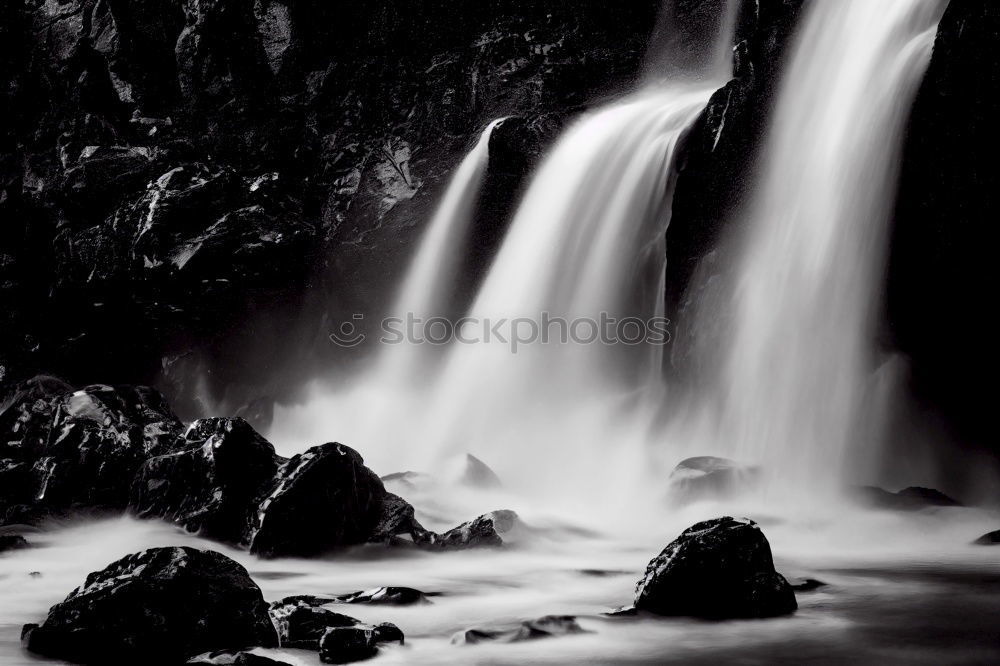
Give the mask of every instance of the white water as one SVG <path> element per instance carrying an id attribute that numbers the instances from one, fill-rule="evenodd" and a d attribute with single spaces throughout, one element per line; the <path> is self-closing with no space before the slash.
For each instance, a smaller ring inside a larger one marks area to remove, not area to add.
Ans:
<path id="1" fill-rule="evenodd" d="M 809 3 L 783 83 L 766 148 L 756 198 L 748 210 L 747 231 L 726 313 L 712 313 L 729 321 L 720 376 L 706 416 L 717 438 L 717 449 L 738 459 L 762 465 L 771 474 L 770 485 L 799 489 L 812 496 L 858 480 L 859 468 L 849 463 L 872 460 L 865 448 L 877 446 L 880 415 L 866 408 L 867 387 L 877 363 L 874 357 L 875 315 L 886 256 L 886 228 L 892 205 L 903 131 L 913 97 L 928 64 L 937 23 L 947 3 L 942 0 L 832 0 Z"/>

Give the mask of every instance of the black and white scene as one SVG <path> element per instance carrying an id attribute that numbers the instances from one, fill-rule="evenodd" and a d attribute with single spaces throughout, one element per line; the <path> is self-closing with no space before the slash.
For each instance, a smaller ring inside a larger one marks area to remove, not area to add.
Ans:
<path id="1" fill-rule="evenodd" d="M 1000 665 L 1000 441 L 996 419 L 995 232 L 1000 216 L 1000 1 L 970 0 L 0 0 L 0 546 L 0 666 L 308 666 L 361 663 L 383 666 Z"/>

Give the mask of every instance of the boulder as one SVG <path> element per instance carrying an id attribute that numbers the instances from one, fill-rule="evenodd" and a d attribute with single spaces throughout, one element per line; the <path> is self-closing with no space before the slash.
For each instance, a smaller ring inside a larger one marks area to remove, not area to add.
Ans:
<path id="1" fill-rule="evenodd" d="M 671 494 L 676 501 L 690 501 L 728 497 L 745 489 L 753 484 L 759 473 L 758 468 L 743 466 L 733 460 L 711 456 L 700 456 L 686 459 L 679 463 L 670 474 L 669 481 Z"/>
<path id="2" fill-rule="evenodd" d="M 329 628 L 323 635 L 320 641 L 320 660 L 325 663 L 336 664 L 345 664 L 363 660 L 376 656 L 379 644 L 389 642 L 403 642 L 403 633 L 392 623 L 384 623 L 376 626 L 360 624 L 354 626 Z"/>
<path id="3" fill-rule="evenodd" d="M 469 629 L 459 632 L 452 637 L 451 643 L 455 645 L 468 645 L 486 642 L 494 642 L 513 643 L 582 633 L 586 633 L 573 616 L 560 616 L 551 615 L 510 625 L 503 625 L 491 627 Z"/>
<path id="4" fill-rule="evenodd" d="M 498 510 L 483 515 L 441 534 L 430 534 L 418 544 L 428 548 L 443 548 L 460 549 L 478 547 L 497 547 L 504 544 L 503 535 L 509 534 L 522 525 L 518 516 L 514 511 L 506 510 Z"/>
<path id="5" fill-rule="evenodd" d="M 100 571 L 89 575 L 83 585 L 50 609 L 48 616 L 41 625 L 26 625 L 21 639 L 30 651 L 50 657 L 80 663 L 118 663 L 177 664 L 202 653 L 219 650 L 237 650 L 257 646 L 272 647 L 277 645 L 277 637 L 260 590 L 241 565 L 219 553 L 186 547 L 151 548 L 125 557 Z"/>
<path id="6" fill-rule="evenodd" d="M 426 594 L 418 590 L 406 587 L 381 587 L 340 596 L 335 599 L 340 603 L 357 604 L 390 605 L 403 605 L 426 604 L 431 603 Z"/>
<path id="7" fill-rule="evenodd" d="M 995 545 L 1000 545 L 1000 530 L 995 530 L 997 531 L 990 532 L 983 535 L 974 541 L 973 544 L 990 546 Z"/>
<path id="8" fill-rule="evenodd" d="M 255 500 L 272 481 L 279 463 L 273 446 L 241 418 L 212 418 L 197 420 L 188 427 L 180 444 L 182 450 L 147 460 L 139 470 L 132 488 L 131 510 L 141 517 L 161 517 L 206 537 L 234 543 L 242 542 L 247 533 L 256 509 Z"/>
<path id="9" fill-rule="evenodd" d="M 127 505 L 129 488 L 139 466 L 149 457 L 170 451 L 183 427 L 161 395 L 150 387 L 93 385 L 74 391 L 56 380 L 42 377 L 24 383 L 10 395 L 0 416 L 0 423 L 4 426 L 0 475 L 5 482 L 0 494 L 0 504 L 37 506 L 53 512 L 75 507 L 121 509 Z"/>
<path id="10" fill-rule="evenodd" d="M 752 520 L 723 517 L 695 524 L 687 529 L 648 564 L 645 576 L 637 584 L 634 605 L 638 609 L 662 615 L 699 617 L 712 619 L 735 618 L 762 618 L 792 613 L 797 607 L 794 592 L 784 577 L 775 571 L 770 546 L 763 533 Z"/>
<path id="11" fill-rule="evenodd" d="M 361 624 L 358 620 L 317 606 L 302 600 L 290 599 L 271 605 L 269 612 L 278 634 L 280 647 L 314 650 L 319 650 L 321 638 L 329 628 L 355 627 Z"/>
<path id="12" fill-rule="evenodd" d="M 419 544 L 427 541 L 431 533 L 427 530 L 416 520 L 414 507 L 405 500 L 392 493 L 386 492 L 384 497 L 382 511 L 378 522 L 369 540 L 373 543 L 380 543 L 391 546 L 410 546 Z"/>
<path id="13" fill-rule="evenodd" d="M 282 464 L 277 473 L 274 484 L 258 504 L 249 542 L 251 552 L 264 557 L 317 555 L 335 548 L 363 543 L 369 540 L 381 521 L 386 493 L 379 477 L 366 467 L 360 454 L 343 444 L 329 443 L 314 447 Z"/>

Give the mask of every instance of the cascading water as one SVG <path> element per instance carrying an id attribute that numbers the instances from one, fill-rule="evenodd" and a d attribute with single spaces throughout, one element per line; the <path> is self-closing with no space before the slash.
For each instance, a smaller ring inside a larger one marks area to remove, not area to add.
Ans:
<path id="1" fill-rule="evenodd" d="M 803 486 L 812 495 L 821 487 L 839 487 L 846 459 L 877 436 L 863 405 L 873 363 L 874 315 L 884 263 L 886 232 L 906 115 L 929 60 L 936 27 L 946 4 L 943 0 L 817 0 L 809 6 L 780 94 L 765 153 L 757 197 L 749 210 L 749 224 L 725 317 L 731 326 L 715 395 L 707 398 L 718 450 L 744 461 L 763 465 L 771 474 L 769 487 Z"/>
<path id="2" fill-rule="evenodd" d="M 437 467 L 443 457 L 467 451 L 480 454 L 525 489 L 536 490 L 559 471 L 563 498 L 580 497 L 568 485 L 586 488 L 612 474 L 623 483 L 645 469 L 641 458 L 653 409 L 659 395 L 662 346 L 648 323 L 663 315 L 664 235 L 669 218 L 679 144 L 711 95 L 729 76 L 735 3 L 717 0 L 690 47 L 705 51 L 643 90 L 581 118 L 560 138 L 532 181 L 468 315 L 474 321 L 458 331 L 474 344 L 451 343 L 441 374 L 418 376 L 424 383 L 395 394 L 396 378 L 409 373 L 422 350 L 389 348 L 381 354 L 375 371 L 357 380 L 350 392 L 320 397 L 305 406 L 278 410 L 272 436 L 279 441 L 308 441 L 334 428 L 366 451 L 370 461 L 395 466 Z M 397 311 L 451 316 L 440 309 L 462 249 L 462 217 L 472 208 L 459 188 L 474 178 L 487 143 L 484 138 L 459 170 L 402 289 Z M 617 441 L 614 457 L 605 455 L 609 441 Z M 512 337 L 522 345 L 513 351 Z"/>

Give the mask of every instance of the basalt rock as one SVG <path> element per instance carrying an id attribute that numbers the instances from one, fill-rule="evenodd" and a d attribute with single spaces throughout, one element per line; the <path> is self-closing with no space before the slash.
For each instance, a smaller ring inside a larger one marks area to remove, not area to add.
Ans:
<path id="1" fill-rule="evenodd" d="M 181 425 L 159 392 L 147 387 L 92 385 L 76 391 L 51 378 L 34 378 L 12 391 L 0 412 L 0 423 L 5 428 L 0 476 L 4 481 L 0 503 L 8 507 L 16 505 L 35 506 L 53 512 L 73 507 L 121 509 L 127 505 L 129 486 L 139 467 L 147 458 L 170 450 L 181 430 Z"/>
<path id="2" fill-rule="evenodd" d="M 269 613 L 277 630 L 280 647 L 315 650 L 320 650 L 320 640 L 329 628 L 357 627 L 363 623 L 355 619 L 299 600 L 292 599 L 271 605 Z"/>
<path id="3" fill-rule="evenodd" d="M 348 627 L 334 627 L 327 630 L 320 640 L 320 660 L 325 663 L 336 664 L 344 664 L 364 660 L 375 656 L 378 652 L 380 643 L 394 642 L 403 643 L 404 637 L 398 627 L 390 623 L 384 623 L 376 626 L 360 624 Z"/>
<path id="4" fill-rule="evenodd" d="M 418 545 L 426 541 L 431 533 L 423 527 L 415 517 L 414 507 L 408 502 L 399 496 L 392 493 L 386 492 L 383 501 L 381 513 L 377 524 L 368 540 L 373 543 L 379 543 L 391 546 L 399 546 Z"/>
<path id="5" fill-rule="evenodd" d="M 364 465 L 362 457 L 352 449 L 337 442 L 314 447 L 282 464 L 277 473 L 274 483 L 259 502 L 249 540 L 251 552 L 267 557 L 316 555 L 340 547 L 364 543 L 370 539 L 381 519 L 386 492 L 380 479 Z"/>
<path id="6" fill-rule="evenodd" d="M 736 618 L 763 618 L 793 613 L 797 607 L 794 592 L 784 577 L 775 571 L 769 543 L 754 521 L 725 517 L 698 523 L 688 528 L 649 563 L 644 577 L 637 585 L 634 605 L 638 609 L 662 615 L 699 617 L 711 619 Z"/>
<path id="7" fill-rule="evenodd" d="M 151 458 L 142 465 L 133 484 L 130 509 L 141 517 L 161 517 L 206 537 L 234 543 L 242 542 L 253 519 L 256 508 L 255 501 L 274 478 L 279 462 L 272 445 L 240 418 L 213 418 L 195 421 L 188 428 L 177 452 Z"/>
<path id="8" fill-rule="evenodd" d="M 242 566 L 219 553 L 184 547 L 151 549 L 127 556 L 98 572 L 90 574 L 83 585 L 50 609 L 48 616 L 41 625 L 26 625 L 21 639 L 29 650 L 53 658 L 82 663 L 113 663 L 178 664 L 204 652 L 277 646 L 277 638 L 260 591 Z"/>
<path id="9" fill-rule="evenodd" d="M 219 651 L 197 656 L 189 660 L 185 664 L 197 666 L 291 666 L 288 662 L 280 661 L 257 653 L 242 651 L 238 652 Z"/>

